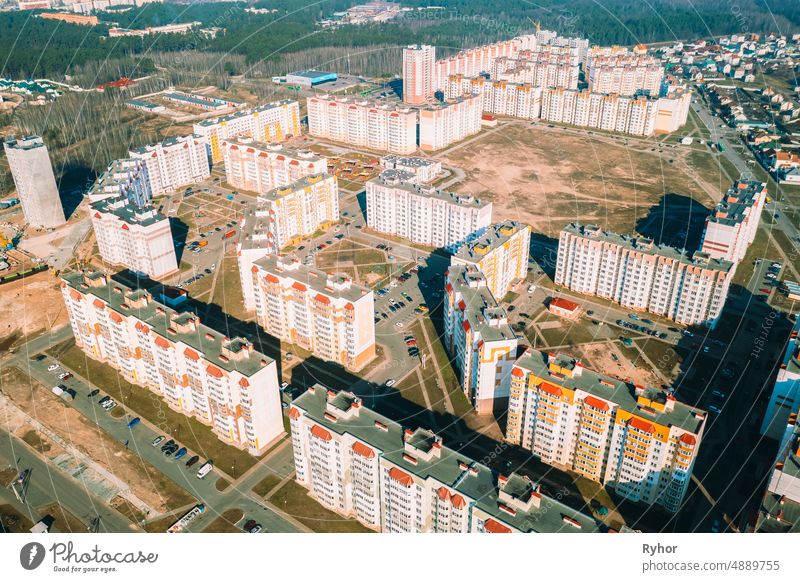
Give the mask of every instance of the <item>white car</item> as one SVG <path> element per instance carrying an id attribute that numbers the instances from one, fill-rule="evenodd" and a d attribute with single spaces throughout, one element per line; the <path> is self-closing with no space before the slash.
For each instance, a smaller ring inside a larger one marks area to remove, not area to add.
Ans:
<path id="1" fill-rule="evenodd" d="M 280 389 L 283 391 L 285 391 L 287 387 L 288 389 L 289 384 L 285 381 L 281 383 Z"/>
<path id="2" fill-rule="evenodd" d="M 54 371 L 58 369 L 60 367 L 59 364 L 51 364 L 48 368 L 47 367 L 48 371 Z"/>
<path id="3" fill-rule="evenodd" d="M 394 379 L 390 379 L 385 382 L 385 384 L 388 388 L 389 387 L 393 386 L 395 384 L 395 380 Z"/>

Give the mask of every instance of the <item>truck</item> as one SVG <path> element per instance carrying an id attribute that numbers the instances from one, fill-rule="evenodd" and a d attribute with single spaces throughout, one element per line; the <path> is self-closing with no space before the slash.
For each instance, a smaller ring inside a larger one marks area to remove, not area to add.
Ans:
<path id="1" fill-rule="evenodd" d="M 213 464 L 212 460 L 207 460 L 199 469 L 197 473 L 197 478 L 202 479 L 211 472 L 213 468 Z"/>
<path id="2" fill-rule="evenodd" d="M 233 230 L 230 230 L 224 234 L 223 238 L 227 239 L 233 237 L 236 233 L 236 231 L 232 229 Z"/>

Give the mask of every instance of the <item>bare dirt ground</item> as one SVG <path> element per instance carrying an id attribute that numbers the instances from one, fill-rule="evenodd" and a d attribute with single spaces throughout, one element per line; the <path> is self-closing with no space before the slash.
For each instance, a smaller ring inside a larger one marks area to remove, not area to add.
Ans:
<path id="1" fill-rule="evenodd" d="M 633 232 L 637 220 L 641 219 L 669 193 L 689 197 L 710 208 L 720 196 L 721 184 L 727 189 L 727 176 L 721 177 L 711 154 L 679 147 L 661 146 L 657 140 L 628 139 L 626 144 L 623 137 L 596 133 L 592 135 L 581 134 L 572 129 L 551 128 L 509 121 L 503 128 L 439 156 L 444 164 L 464 168 L 468 177 L 461 183 L 449 186 L 453 190 L 494 202 L 493 221 L 511 218 L 530 224 L 533 229 L 553 237 L 568 223 L 578 220 L 582 223 L 596 223 L 605 228 L 622 232 Z"/>
<path id="2" fill-rule="evenodd" d="M 194 499 L 181 488 L 138 457 L 135 453 L 125 448 L 57 396 L 53 395 L 50 390 L 13 367 L 6 367 L 0 375 L 0 388 L 20 409 L 57 434 L 69 445 L 85 453 L 105 469 L 129 485 L 135 495 L 154 509 L 160 512 L 189 503 Z M 25 428 L 25 434 L 18 435 L 39 450 L 43 450 L 32 438 L 41 436 Z M 52 448 L 55 444 L 48 440 L 49 449 L 45 452 L 50 456 L 59 452 Z"/>
<path id="3" fill-rule="evenodd" d="M 661 383 L 659 377 L 646 368 L 634 365 L 619 348 L 616 342 L 600 342 L 591 344 L 584 344 L 579 347 L 584 353 L 587 366 L 594 370 L 601 370 L 603 373 L 623 379 L 633 383 L 645 386 L 657 386 Z M 612 354 L 616 355 L 616 361 Z"/>
<path id="4" fill-rule="evenodd" d="M 20 342 L 24 342 L 31 336 L 68 323 L 68 317 L 58 284 L 58 279 L 53 276 L 51 271 L 46 271 L 19 281 L 0 286 L 0 297 L 4 306 L 0 311 L 0 347 L 7 349 Z"/>

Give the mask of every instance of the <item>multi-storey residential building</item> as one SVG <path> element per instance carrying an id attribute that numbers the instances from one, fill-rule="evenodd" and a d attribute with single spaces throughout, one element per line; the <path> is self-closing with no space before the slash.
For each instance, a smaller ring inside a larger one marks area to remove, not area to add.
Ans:
<path id="1" fill-rule="evenodd" d="M 203 181 L 210 176 L 210 170 L 205 139 L 197 135 L 188 135 L 169 138 L 159 143 L 144 146 L 130 150 L 129 156 L 143 161 L 146 167 L 152 194 L 157 195 L 174 191 L 183 186 Z"/>
<path id="2" fill-rule="evenodd" d="M 462 243 L 478 230 L 488 227 L 491 222 L 492 203 L 482 201 L 471 196 L 466 196 L 409 183 L 400 177 L 387 174 L 388 170 L 376 178 L 368 181 L 366 187 L 367 227 L 380 232 L 404 237 L 415 243 L 438 247 L 448 247 Z"/>
<path id="3" fill-rule="evenodd" d="M 405 157 L 392 155 L 381 157 L 381 166 L 385 169 L 406 172 L 413 175 L 412 181 L 416 183 L 426 183 L 431 182 L 439 176 L 442 172 L 442 165 L 440 161 L 431 158 L 415 157 Z"/>
<path id="4" fill-rule="evenodd" d="M 664 70 L 660 60 L 656 57 L 628 54 L 617 54 L 608 56 L 598 55 L 593 56 L 589 59 L 588 72 L 588 78 L 592 92 L 629 96 L 643 93 L 656 97 L 660 95 L 662 83 L 664 76 Z"/>
<path id="5" fill-rule="evenodd" d="M 223 441 L 258 455 L 284 433 L 279 393 L 276 362 L 254 350 L 252 343 L 242 338 L 228 338 L 225 334 L 202 325 L 198 316 L 190 312 L 179 313 L 155 300 L 148 291 L 128 288 L 99 271 L 71 272 L 61 277 L 61 287 L 76 343 L 87 356 L 112 366 L 128 381 L 148 388 L 163 399 L 170 408 L 210 426 L 215 435 Z"/>
<path id="6" fill-rule="evenodd" d="M 358 370 L 375 357 L 374 297 L 372 290 L 355 284 L 347 275 L 329 274 L 305 266 L 294 256 L 280 257 L 271 255 L 255 261 L 251 269 L 257 320 L 267 333 L 310 351 L 322 359 L 340 364 L 349 369 Z"/>
<path id="7" fill-rule="evenodd" d="M 666 96 L 659 97 L 656 103 L 656 109 L 655 134 L 671 133 L 678 130 L 687 122 L 691 101 L 691 92 L 684 88 L 669 91 Z"/>
<path id="8" fill-rule="evenodd" d="M 290 100 L 284 100 L 263 105 L 252 109 L 244 110 L 225 116 L 204 120 L 194 124 L 194 133 L 205 138 L 212 163 L 217 163 L 223 160 L 222 141 L 231 138 L 241 136 L 249 137 L 260 142 L 281 142 L 292 136 L 299 136 L 301 132 L 299 102 Z"/>
<path id="9" fill-rule="evenodd" d="M 291 184 L 308 175 L 327 173 L 327 159 L 308 150 L 289 148 L 279 144 L 266 144 L 257 142 L 249 138 L 233 138 L 222 142 L 222 148 L 227 182 L 235 188 L 263 194 L 277 188 Z"/>
<path id="10" fill-rule="evenodd" d="M 478 133 L 481 128 L 482 104 L 483 98 L 479 95 L 465 95 L 451 99 L 444 103 L 432 104 L 419 110 L 419 147 L 424 151 L 432 151 L 444 148 L 467 137 Z"/>
<path id="11" fill-rule="evenodd" d="M 338 188 L 336 176 L 320 174 L 305 177 L 285 187 L 275 189 L 260 196 L 254 206 L 245 211 L 238 250 L 238 258 L 245 308 L 252 310 L 256 308 L 251 269 L 256 260 L 270 254 L 276 254 L 283 248 L 310 236 L 319 229 L 326 228 L 339 219 Z"/>
<path id="12" fill-rule="evenodd" d="M 668 392 L 629 385 L 618 379 L 585 369 L 579 360 L 563 354 L 551 354 L 530 350 L 513 365 L 506 434 L 508 441 L 531 451 L 545 463 L 571 470 L 614 489 L 617 494 L 633 501 L 661 505 L 673 513 L 679 509 L 686 493 L 704 429 L 706 412 L 680 403 Z"/>
<path id="13" fill-rule="evenodd" d="M 4 149 L 26 221 L 31 226 L 42 228 L 54 228 L 66 223 L 65 217 L 47 148 L 40 136 L 28 136 L 18 140 L 12 136 L 4 141 Z"/>
<path id="14" fill-rule="evenodd" d="M 509 326 L 507 313 L 497 302 L 489 289 L 486 277 L 472 265 L 454 265 L 450 266 L 445 278 L 444 333 L 443 343 L 449 352 L 466 396 L 479 414 L 490 414 L 496 411 L 504 411 L 508 401 L 511 372 L 517 353 L 518 339 Z"/>
<path id="15" fill-rule="evenodd" d="M 102 174 L 93 185 L 88 194 L 89 200 L 93 203 L 112 198 L 125 197 L 135 206 L 143 209 L 151 203 L 153 196 L 148 168 L 143 160 L 134 158 L 123 158 L 112 161 L 108 166 L 107 171 Z"/>
<path id="16" fill-rule="evenodd" d="M 119 196 L 92 203 L 90 207 L 90 215 L 100 254 L 104 261 L 113 265 L 122 266 L 136 272 L 143 273 L 153 279 L 158 279 L 176 271 L 178 267 L 169 219 L 149 205 L 140 208 L 134 204 L 126 196 Z"/>
<path id="17" fill-rule="evenodd" d="M 738 263 L 743 259 L 749 246 L 755 238 L 767 196 L 766 183 L 741 179 L 734 183 L 706 219 L 702 245 L 702 251 L 712 257 Z"/>
<path id="18" fill-rule="evenodd" d="M 555 282 L 577 292 L 603 297 L 635 310 L 648 311 L 687 325 L 715 326 L 724 305 L 734 270 L 732 262 L 711 258 L 707 253 L 697 252 L 692 256 L 671 247 L 656 244 L 650 239 L 629 237 L 605 231 L 594 225 L 582 226 L 571 224 L 564 228 L 560 234 Z"/>
<path id="19" fill-rule="evenodd" d="M 325 95 L 318 95 L 307 99 L 309 133 L 314 136 L 362 147 L 398 154 L 411 154 L 417 149 L 417 110 L 380 103 L 371 100 Z"/>
<path id="20" fill-rule="evenodd" d="M 492 81 L 483 77 L 469 78 L 461 76 L 450 76 L 445 89 L 445 97 L 451 98 L 465 94 L 481 95 L 481 107 L 483 112 L 527 119 L 538 119 L 541 111 L 541 87 L 504 81 Z"/>
<path id="21" fill-rule="evenodd" d="M 472 265 L 485 275 L 488 289 L 499 302 L 504 298 L 514 282 L 526 278 L 530 243 L 530 227 L 513 220 L 507 220 L 490 226 L 484 234 L 462 245 L 451 258 L 451 265 Z"/>
<path id="22" fill-rule="evenodd" d="M 628 97 L 609 95 L 586 91 L 576 91 L 557 88 L 543 88 L 541 100 L 541 119 L 546 121 L 599 129 L 615 132 L 646 136 L 655 133 L 656 122 L 658 111 L 658 100 L 644 96 Z"/>
<path id="23" fill-rule="evenodd" d="M 777 458 L 768 479 L 768 486 L 761 504 L 754 531 L 768 533 L 800 533 L 800 424 L 798 420 L 797 407 L 789 417 L 783 426 Z"/>
<path id="24" fill-rule="evenodd" d="M 462 51 L 455 55 L 436 61 L 434 77 L 434 90 L 444 90 L 449 76 L 454 75 L 463 75 L 469 77 L 475 77 L 483 73 L 491 73 L 496 59 L 507 57 L 514 58 L 520 49 L 530 46 L 536 42 L 532 37 L 523 37 L 513 39 Z"/>
<path id="25" fill-rule="evenodd" d="M 580 58 L 577 50 L 566 47 L 558 47 L 544 46 L 534 50 L 520 51 L 516 58 L 501 58 L 495 60 L 492 72 L 492 78 L 496 80 L 522 84 L 528 84 L 538 87 L 557 87 L 569 89 L 578 89 L 580 77 Z"/>
<path id="26" fill-rule="evenodd" d="M 441 437 L 428 430 L 407 428 L 366 408 L 358 397 L 349 392 L 334 393 L 317 383 L 296 399 L 289 411 L 297 481 L 323 506 L 343 516 L 355 518 L 366 527 L 379 532 L 495 533 L 536 532 L 542 533 L 607 531 L 595 520 L 544 494 L 537 485 L 519 474 L 497 475 L 488 467 L 444 445 Z"/>
<path id="27" fill-rule="evenodd" d="M 788 417 L 800 411 L 800 339 L 798 335 L 800 331 L 800 320 L 794 325 L 777 374 L 761 428 L 761 434 L 778 441 L 782 438 Z"/>
<path id="28" fill-rule="evenodd" d="M 421 104 L 433 97 L 436 89 L 434 76 L 435 60 L 435 47 L 428 45 L 414 45 L 403 48 L 403 101 L 410 104 Z"/>

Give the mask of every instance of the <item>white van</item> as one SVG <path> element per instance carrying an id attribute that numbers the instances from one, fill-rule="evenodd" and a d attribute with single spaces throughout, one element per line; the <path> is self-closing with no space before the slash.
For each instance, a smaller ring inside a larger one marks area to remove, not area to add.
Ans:
<path id="1" fill-rule="evenodd" d="M 197 473 L 197 478 L 202 479 L 213 470 L 213 463 L 209 460 L 201 466 Z"/>

